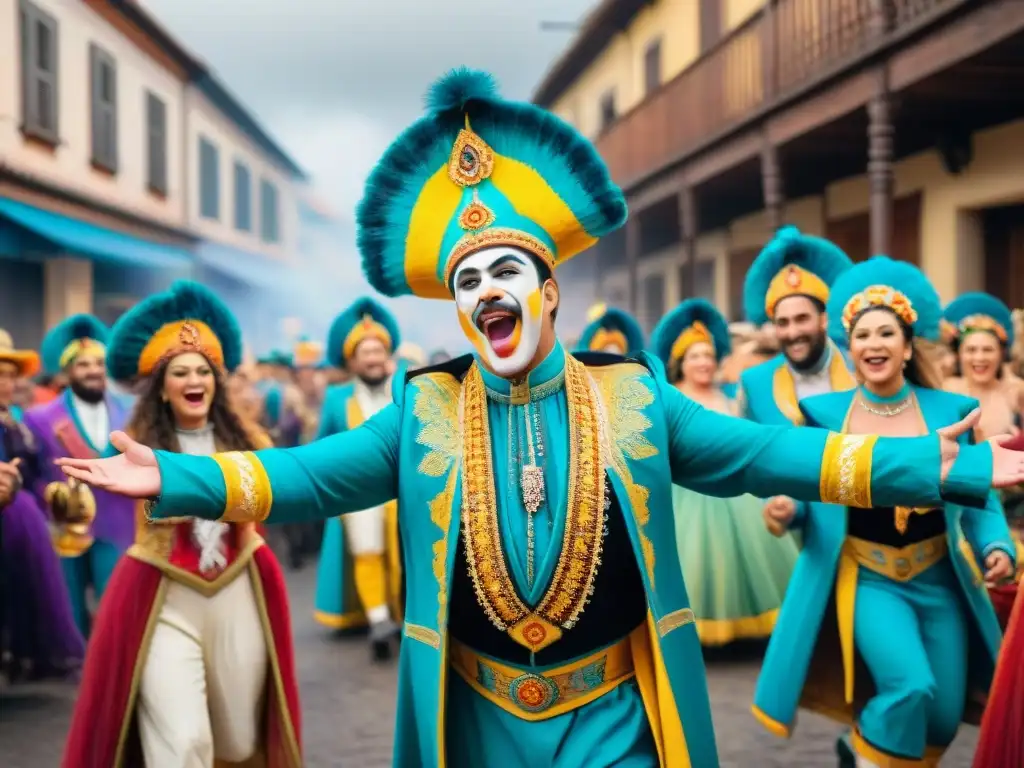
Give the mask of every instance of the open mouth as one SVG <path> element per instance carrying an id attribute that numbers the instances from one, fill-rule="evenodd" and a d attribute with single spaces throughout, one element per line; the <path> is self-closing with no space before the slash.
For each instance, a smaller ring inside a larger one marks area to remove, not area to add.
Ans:
<path id="1" fill-rule="evenodd" d="M 196 392 L 188 392 L 184 394 L 185 401 L 191 405 L 201 405 L 205 399 L 205 392 L 200 391 Z"/>
<path id="2" fill-rule="evenodd" d="M 975 364 L 971 366 L 971 370 L 977 375 L 983 375 L 987 374 L 990 370 L 990 366 L 987 364 Z"/>
<path id="3" fill-rule="evenodd" d="M 500 357 L 506 357 L 512 354 L 517 342 L 517 330 L 519 322 L 518 316 L 513 313 L 503 310 L 483 312 L 477 319 L 477 325 L 479 329 L 487 339 L 494 352 Z"/>
<path id="4" fill-rule="evenodd" d="M 872 356 L 870 357 L 865 357 L 864 362 L 868 369 L 874 372 L 879 372 L 883 370 L 890 359 L 885 356 Z"/>

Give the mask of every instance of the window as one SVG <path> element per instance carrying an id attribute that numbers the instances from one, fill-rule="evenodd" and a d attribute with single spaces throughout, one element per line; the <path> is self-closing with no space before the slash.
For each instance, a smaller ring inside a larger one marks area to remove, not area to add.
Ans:
<path id="1" fill-rule="evenodd" d="M 662 62 L 661 57 L 661 39 L 656 39 L 648 45 L 644 55 L 645 94 L 649 95 L 655 91 L 660 87 L 662 78 L 661 69 Z"/>
<path id="2" fill-rule="evenodd" d="M 252 212 L 251 175 L 248 167 L 240 161 L 236 160 L 234 166 L 234 222 L 237 230 L 249 232 L 253 229 L 251 220 Z"/>
<path id="3" fill-rule="evenodd" d="M 269 181 L 262 179 L 260 187 L 261 225 L 261 237 L 265 242 L 274 243 L 279 242 L 279 205 L 277 188 Z"/>
<path id="4" fill-rule="evenodd" d="M 167 126 L 166 105 L 162 100 L 151 92 L 146 93 L 147 167 L 147 184 L 149 189 L 164 196 L 168 191 L 167 136 Z"/>
<path id="5" fill-rule="evenodd" d="M 710 301 L 714 300 L 715 264 L 714 260 L 704 260 L 697 258 L 696 291 L 693 290 L 693 275 L 689 264 L 684 264 L 679 267 L 679 275 L 680 295 L 681 299 L 694 298 L 703 298 Z"/>
<path id="6" fill-rule="evenodd" d="M 111 55 L 93 43 L 90 49 L 91 106 L 92 128 L 92 162 L 96 166 L 112 172 L 116 172 L 118 163 L 117 133 L 117 80 L 116 63 Z"/>
<path id="7" fill-rule="evenodd" d="M 217 220 L 220 214 L 219 207 L 220 194 L 219 179 L 219 153 L 217 147 L 204 137 L 199 137 L 200 213 L 203 218 Z"/>
<path id="8" fill-rule="evenodd" d="M 600 104 L 600 131 L 605 132 L 615 120 L 617 116 L 614 90 L 610 90 L 602 96 Z"/>
<path id="9" fill-rule="evenodd" d="M 59 140 L 58 125 L 58 27 L 55 19 L 26 0 L 22 0 L 20 7 L 21 73 L 22 101 L 22 129 L 25 134 L 56 144 Z"/>

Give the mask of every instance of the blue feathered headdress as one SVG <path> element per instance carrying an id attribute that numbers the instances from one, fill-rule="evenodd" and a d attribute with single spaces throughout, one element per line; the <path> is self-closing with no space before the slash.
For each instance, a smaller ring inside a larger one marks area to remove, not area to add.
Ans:
<path id="1" fill-rule="evenodd" d="M 898 314 L 912 329 L 915 337 L 936 341 L 940 339 L 941 301 L 935 288 L 921 270 L 907 262 L 893 260 L 886 256 L 876 256 L 854 266 L 839 276 L 832 287 L 828 307 L 830 336 L 835 339 L 844 339 L 848 337 L 847 325 L 857 314 L 870 306 L 887 306 Z"/>
<path id="2" fill-rule="evenodd" d="M 76 314 L 61 321 L 46 334 L 41 344 L 41 356 L 45 374 L 57 375 L 74 356 L 73 345 L 84 340 L 90 340 L 102 346 L 107 346 L 109 330 L 98 318 L 88 314 Z"/>
<path id="3" fill-rule="evenodd" d="M 183 280 L 174 283 L 168 290 L 151 296 L 132 307 L 116 322 L 112 332 L 107 360 L 108 373 L 117 381 L 128 381 L 151 374 L 162 361 L 173 355 L 193 351 L 202 353 L 213 363 L 231 372 L 243 361 L 242 332 L 235 317 L 224 303 L 209 289 L 197 283 Z"/>
<path id="4" fill-rule="evenodd" d="M 684 355 L 686 350 L 691 344 L 699 341 L 710 342 L 715 349 L 716 359 L 720 360 L 731 352 L 731 339 L 727 321 L 712 303 L 702 298 L 691 298 L 684 301 L 660 320 L 652 335 L 652 346 L 655 353 L 670 373 L 676 361 Z"/>
<path id="5" fill-rule="evenodd" d="M 391 352 L 395 351 L 401 342 L 400 333 L 395 317 L 378 302 L 368 297 L 361 297 L 336 317 L 331 326 L 328 335 L 326 355 L 327 361 L 334 367 L 344 367 L 359 341 L 369 336 L 377 337 L 382 340 Z"/>
<path id="6" fill-rule="evenodd" d="M 628 214 L 625 199 L 593 145 L 562 119 L 531 104 L 507 101 L 499 97 L 494 79 L 487 73 L 461 68 L 448 73 L 432 86 L 426 100 L 427 114 L 406 130 L 387 150 L 367 180 L 364 197 L 357 209 L 357 242 L 368 281 L 385 296 L 412 294 L 428 298 L 452 298 L 448 287 L 455 264 L 469 253 L 490 246 L 510 246 L 525 250 L 551 269 L 593 245 L 599 238 L 623 225 Z"/>
<path id="7" fill-rule="evenodd" d="M 997 336 L 1003 344 L 1004 348 L 1008 349 L 1014 345 L 1015 333 L 1012 312 L 1002 301 L 992 295 L 980 292 L 972 292 L 961 295 L 948 304 L 943 314 L 944 319 L 954 327 L 959 338 L 972 331 L 987 331 Z"/>
<path id="8" fill-rule="evenodd" d="M 644 332 L 638 321 L 624 311 L 613 308 L 607 308 L 602 316 L 588 324 L 584 329 L 577 343 L 576 351 L 603 351 L 608 344 L 625 344 L 624 354 L 628 356 L 635 355 L 644 350 L 645 344 Z"/>
<path id="9" fill-rule="evenodd" d="M 785 226 L 766 244 L 747 272 L 744 285 L 744 309 L 747 320 L 759 326 L 771 320 L 775 305 L 783 298 L 794 295 L 806 295 L 819 300 L 823 305 L 828 302 L 830 287 L 839 275 L 852 266 L 852 261 L 839 247 L 826 239 L 802 233 L 794 226 Z"/>
<path id="10" fill-rule="evenodd" d="M 293 358 L 291 353 L 281 350 L 272 350 L 257 359 L 257 364 L 286 367 L 290 368 L 293 364 Z"/>

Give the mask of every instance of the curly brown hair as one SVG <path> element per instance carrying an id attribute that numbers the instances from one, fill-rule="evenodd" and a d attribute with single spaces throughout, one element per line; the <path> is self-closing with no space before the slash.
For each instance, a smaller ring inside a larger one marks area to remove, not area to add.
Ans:
<path id="1" fill-rule="evenodd" d="M 174 415 L 168 403 L 164 402 L 162 392 L 165 375 L 170 359 L 161 362 L 151 374 L 139 383 L 139 396 L 125 431 L 139 442 L 154 449 L 177 452 L 181 450 L 177 436 Z M 255 424 L 246 419 L 238 408 L 231 402 L 225 375 L 219 367 L 212 365 L 215 378 L 215 388 L 208 419 L 213 425 L 214 437 L 218 450 L 233 451 L 250 451 L 267 447 L 271 444 L 265 433 Z"/>

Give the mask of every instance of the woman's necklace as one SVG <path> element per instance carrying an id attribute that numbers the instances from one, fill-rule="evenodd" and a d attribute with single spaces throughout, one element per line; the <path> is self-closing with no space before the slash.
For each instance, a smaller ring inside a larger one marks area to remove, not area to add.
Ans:
<path id="1" fill-rule="evenodd" d="M 899 415 L 909 407 L 912 401 L 912 392 L 908 383 L 905 382 L 895 395 L 886 397 L 875 394 L 863 386 L 859 390 L 859 396 L 857 401 L 864 410 L 874 415 L 887 418 Z"/>

